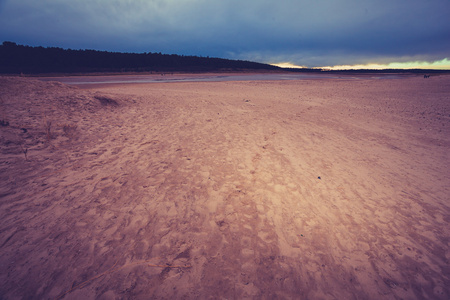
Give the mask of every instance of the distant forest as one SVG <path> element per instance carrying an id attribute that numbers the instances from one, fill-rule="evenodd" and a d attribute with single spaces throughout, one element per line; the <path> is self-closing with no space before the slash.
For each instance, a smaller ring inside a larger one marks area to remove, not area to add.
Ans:
<path id="1" fill-rule="evenodd" d="M 0 73 L 7 74 L 78 73 L 109 72 L 172 72 L 176 71 L 195 72 L 229 71 L 252 70 L 276 70 L 281 68 L 271 65 L 247 61 L 205 57 L 155 53 L 128 53 L 112 52 L 92 50 L 77 50 L 65 49 L 54 47 L 35 47 L 19 45 L 13 42 L 9 42 L 5 41 L 0 47 Z"/>

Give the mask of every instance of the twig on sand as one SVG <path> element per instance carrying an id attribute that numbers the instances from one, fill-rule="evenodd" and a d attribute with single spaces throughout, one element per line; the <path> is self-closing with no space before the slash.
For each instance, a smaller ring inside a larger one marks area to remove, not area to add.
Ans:
<path id="1" fill-rule="evenodd" d="M 49 142 L 51 138 L 51 128 L 52 122 L 48 120 L 47 119 L 45 114 L 44 117 L 44 125 L 47 138 L 48 143 Z"/>
<path id="2" fill-rule="evenodd" d="M 190 268 L 193 266 L 189 265 L 182 266 L 178 265 L 168 265 L 170 264 L 165 265 L 149 264 L 150 260 L 149 260 L 138 262 L 127 264 L 120 267 L 116 267 L 118 263 L 118 259 L 115 264 L 109 269 L 106 271 L 87 280 L 77 285 L 66 291 L 55 299 L 56 300 L 62 299 L 63 298 L 68 294 L 72 292 L 77 289 L 85 287 L 86 285 L 92 281 L 101 277 L 107 274 L 111 274 L 120 270 L 127 267 L 132 266 L 144 264 L 147 264 L 147 266 L 152 267 L 165 268 L 163 269 L 170 268 L 180 268 L 178 269 L 186 268 Z"/>

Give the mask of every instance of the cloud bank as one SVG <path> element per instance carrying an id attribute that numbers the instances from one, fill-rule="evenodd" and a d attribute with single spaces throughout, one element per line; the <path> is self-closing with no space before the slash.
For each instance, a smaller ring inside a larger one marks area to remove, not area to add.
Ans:
<path id="1" fill-rule="evenodd" d="M 29 45 L 53 46 L 76 49 L 92 49 L 131 52 L 157 52 L 221 57 L 271 63 L 287 62 L 308 67 L 378 63 L 385 64 L 396 62 L 425 61 L 430 62 L 450 58 L 450 23 L 447 15 L 450 10 L 450 0 L 421 1 L 415 0 L 343 0 L 339 1 L 325 0 L 147 0 L 0 0 L 0 41 L 6 40 Z"/>

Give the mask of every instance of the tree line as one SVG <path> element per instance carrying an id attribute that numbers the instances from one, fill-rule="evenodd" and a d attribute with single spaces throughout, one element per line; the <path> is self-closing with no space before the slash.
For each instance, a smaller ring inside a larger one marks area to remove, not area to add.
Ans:
<path id="1" fill-rule="evenodd" d="M 248 61 L 226 59 L 195 56 L 188 56 L 172 54 L 150 53 L 129 53 L 113 52 L 93 50 L 80 50 L 64 49 L 56 47 L 36 47 L 21 45 L 11 42 L 5 41 L 0 47 L 0 73 L 9 74 L 76 73 L 107 72 L 172 72 L 176 71 L 195 72 L 227 71 L 250 70 L 275 70 L 280 68 L 275 66 Z"/>

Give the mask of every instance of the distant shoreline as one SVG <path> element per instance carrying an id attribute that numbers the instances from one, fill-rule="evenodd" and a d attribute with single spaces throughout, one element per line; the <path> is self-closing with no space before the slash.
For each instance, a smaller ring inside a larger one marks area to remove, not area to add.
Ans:
<path id="1" fill-rule="evenodd" d="M 96 76 L 117 75 L 160 74 L 173 74 L 186 73 L 193 74 L 216 73 L 295 73 L 362 74 L 378 74 L 382 73 L 395 74 L 450 74 L 450 70 L 426 69 L 383 69 L 379 70 L 367 69 L 332 70 L 317 68 L 283 68 L 266 63 L 210 57 L 155 53 L 126 53 L 89 50 L 76 50 L 53 47 L 48 48 L 27 46 L 5 41 L 0 46 L 0 74 L 12 76 L 37 77 L 72 76 L 79 76 L 92 75 Z"/>
<path id="2" fill-rule="evenodd" d="M 41 78 L 52 77 L 61 77 L 110 76 L 147 76 L 151 75 L 155 76 L 178 75 L 200 75 L 229 74 L 304 74 L 319 74 L 323 75 L 327 74 L 342 75 L 395 75 L 422 75 L 426 74 L 437 75 L 446 75 L 450 74 L 450 70 L 426 69 L 402 69 L 364 70 L 332 70 L 310 69 L 300 69 L 296 70 L 292 69 L 265 70 L 242 69 L 244 70 L 227 70 L 205 71 L 168 71 L 166 72 L 162 71 L 130 72 L 88 72 L 70 73 L 66 72 L 38 73 L 24 73 L 20 74 L 14 73 L 8 73 L 0 74 L 1 76 Z"/>

